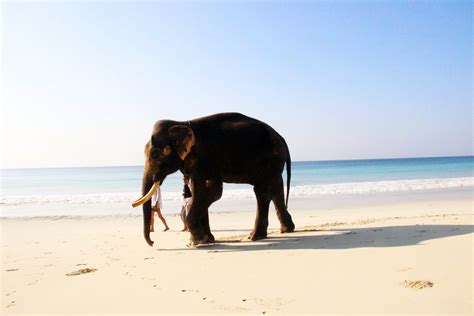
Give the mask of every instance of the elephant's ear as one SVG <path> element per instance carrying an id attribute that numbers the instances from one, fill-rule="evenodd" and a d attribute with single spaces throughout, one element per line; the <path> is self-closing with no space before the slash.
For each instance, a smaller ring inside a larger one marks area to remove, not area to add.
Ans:
<path id="1" fill-rule="evenodd" d="M 190 151 L 192 147 L 195 143 L 195 137 L 193 132 L 191 128 L 188 126 L 177 125 L 170 128 L 169 131 L 170 138 L 173 140 L 173 146 L 175 150 L 178 154 L 183 161 Z"/>

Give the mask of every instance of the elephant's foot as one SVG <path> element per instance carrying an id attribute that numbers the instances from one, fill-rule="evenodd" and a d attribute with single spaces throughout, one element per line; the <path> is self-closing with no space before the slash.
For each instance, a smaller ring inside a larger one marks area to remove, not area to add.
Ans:
<path id="1" fill-rule="evenodd" d="M 252 231 L 248 237 L 250 240 L 254 241 L 267 238 L 267 232 L 265 231 Z"/>
<path id="2" fill-rule="evenodd" d="M 294 232 L 295 228 L 295 226 L 293 222 L 290 222 L 290 223 L 283 225 L 281 225 L 280 230 L 281 233 L 287 233 Z"/>
<path id="3" fill-rule="evenodd" d="M 279 214 L 280 224 L 280 232 L 283 233 L 289 233 L 294 231 L 295 229 L 295 224 L 294 224 L 290 214 L 287 212 L 280 215 Z"/>
<path id="4" fill-rule="evenodd" d="M 210 244 L 215 243 L 215 237 L 211 234 L 213 233 L 206 233 L 203 235 L 195 235 L 191 234 L 190 241 L 188 245 L 190 246 L 194 246 Z"/>

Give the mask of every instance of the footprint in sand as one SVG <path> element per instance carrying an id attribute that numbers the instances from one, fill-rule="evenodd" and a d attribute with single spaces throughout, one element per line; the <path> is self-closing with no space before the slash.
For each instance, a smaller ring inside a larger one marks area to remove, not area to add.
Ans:
<path id="1" fill-rule="evenodd" d="M 244 312 L 248 312 L 249 310 L 248 308 L 240 306 L 236 306 L 224 305 L 220 304 L 222 305 L 219 305 L 219 308 L 224 311 L 233 313 L 234 314 L 239 314 Z"/>
<path id="2" fill-rule="evenodd" d="M 406 272 L 414 269 L 410 267 L 406 267 L 402 268 L 396 271 L 401 272 Z"/>
<path id="3" fill-rule="evenodd" d="M 120 259 L 116 258 L 106 257 L 109 259 L 111 260 L 109 261 L 120 261 Z"/>
<path id="4" fill-rule="evenodd" d="M 182 293 L 187 292 L 192 292 L 199 293 L 199 290 L 189 289 L 182 289 L 181 291 Z"/>
<path id="5" fill-rule="evenodd" d="M 433 287 L 434 283 L 428 280 L 403 280 L 405 281 L 401 282 L 401 285 L 407 288 L 420 289 L 429 288 Z"/>
<path id="6" fill-rule="evenodd" d="M 97 269 L 91 268 L 85 268 L 83 269 L 82 269 L 68 273 L 67 272 L 66 276 L 75 276 L 79 275 L 93 272 L 97 271 Z"/>
<path id="7" fill-rule="evenodd" d="M 278 298 L 270 299 L 249 299 L 255 302 L 256 304 L 261 306 L 265 308 L 272 308 L 278 310 L 285 305 L 286 305 L 294 301 L 295 300 L 287 300 L 280 297 L 276 297 Z"/>

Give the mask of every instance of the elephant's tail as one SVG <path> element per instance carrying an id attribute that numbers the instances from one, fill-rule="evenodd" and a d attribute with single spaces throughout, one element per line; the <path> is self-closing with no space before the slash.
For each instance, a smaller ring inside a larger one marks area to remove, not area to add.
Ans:
<path id="1" fill-rule="evenodd" d="M 288 146 L 285 140 L 283 139 L 287 152 L 286 164 L 287 176 L 287 185 L 286 204 L 286 209 L 288 209 L 288 204 L 290 187 L 291 177 L 291 158 Z"/>

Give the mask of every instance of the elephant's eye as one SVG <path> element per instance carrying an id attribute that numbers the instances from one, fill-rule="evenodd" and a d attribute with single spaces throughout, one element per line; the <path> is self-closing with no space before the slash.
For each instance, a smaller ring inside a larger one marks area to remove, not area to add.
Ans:
<path id="1" fill-rule="evenodd" d="M 170 146 L 165 146 L 167 147 L 163 148 L 161 152 L 163 156 L 167 156 L 171 153 L 171 149 Z"/>
<path id="2" fill-rule="evenodd" d="M 159 149 L 155 148 L 152 148 L 150 151 L 150 157 L 153 159 L 157 159 L 159 157 L 160 153 L 159 154 Z"/>

